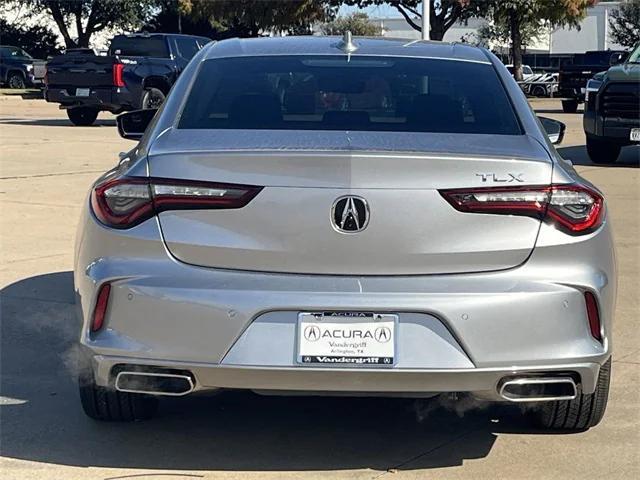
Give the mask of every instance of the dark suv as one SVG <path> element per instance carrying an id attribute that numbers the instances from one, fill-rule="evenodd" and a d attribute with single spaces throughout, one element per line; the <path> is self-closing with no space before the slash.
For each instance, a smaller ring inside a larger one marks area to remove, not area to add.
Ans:
<path id="1" fill-rule="evenodd" d="M 585 89 L 587 81 L 599 72 L 605 71 L 611 66 L 622 62 L 626 56 L 626 52 L 606 50 L 607 51 L 589 51 L 584 54 L 574 55 L 574 64 L 563 64 L 560 69 L 559 78 L 558 92 L 556 96 L 562 98 L 562 105 L 564 113 L 576 113 L 579 103 L 585 102 Z"/>
<path id="2" fill-rule="evenodd" d="M 587 149 L 591 160 L 595 163 L 612 163 L 616 161 L 623 146 L 635 144 L 640 145 L 640 42 L 630 55 L 625 63 L 611 67 L 608 71 L 597 74 L 587 84 L 587 90 L 585 111 L 583 119 L 583 125 L 587 140 Z"/>
<path id="3" fill-rule="evenodd" d="M 34 71 L 33 58 L 21 48 L 13 46 L 0 46 L 0 83 L 14 89 L 23 89 L 34 84 Z"/>

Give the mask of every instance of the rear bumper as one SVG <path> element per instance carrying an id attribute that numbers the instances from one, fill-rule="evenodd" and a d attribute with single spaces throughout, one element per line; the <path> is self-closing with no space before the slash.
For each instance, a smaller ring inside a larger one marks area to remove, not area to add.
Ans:
<path id="1" fill-rule="evenodd" d="M 78 107 L 88 107 L 115 113 L 138 108 L 138 101 L 130 91 L 125 88 L 107 87 L 89 87 L 90 92 L 88 96 L 76 96 L 76 87 L 53 87 L 47 87 L 45 91 L 45 98 L 47 102 L 55 103 L 59 103 L 63 109 Z"/>
<path id="2" fill-rule="evenodd" d="M 509 374 L 533 372 L 567 372 L 576 374 L 586 393 L 593 390 L 600 366 L 611 356 L 611 337 L 616 288 L 615 262 L 609 222 L 590 235 L 570 238 L 545 224 L 541 229 L 536 248 L 529 260 L 517 268 L 495 272 L 443 275 L 374 277 L 282 274 L 210 269 L 183 264 L 167 254 L 156 219 L 117 233 L 101 226 L 87 213 L 77 238 L 75 281 L 78 310 L 83 325 L 80 340 L 93 362 L 98 384 L 111 385 L 111 368 L 122 363 L 189 370 L 195 377 L 196 389 L 238 388 L 287 391 L 404 393 L 456 392 L 465 391 L 495 399 L 497 382 Z M 300 366 L 296 362 L 296 333 L 298 312 L 329 310 L 369 311 L 398 313 L 399 325 L 396 366 L 384 369 Z M 89 327 L 98 289 L 105 281 L 112 284 L 105 328 L 92 335 Z M 583 292 L 594 292 L 599 303 L 603 339 L 601 343 L 590 335 Z"/>
<path id="3" fill-rule="evenodd" d="M 470 393 L 479 398 L 496 401 L 502 399 L 499 394 L 501 383 L 508 378 L 526 376 L 572 376 L 579 385 L 584 393 L 594 393 L 601 364 L 607 360 L 579 363 L 572 363 L 549 365 L 544 367 L 524 366 L 509 368 L 440 369 L 396 369 L 279 367 L 244 366 L 180 362 L 171 362 L 110 356 L 96 355 L 92 358 L 95 377 L 98 384 L 113 387 L 115 380 L 114 372 L 127 366 L 162 368 L 189 372 L 194 380 L 194 392 L 213 391 L 221 389 L 245 389 L 268 393 L 344 394 L 422 396 L 444 393 Z"/>

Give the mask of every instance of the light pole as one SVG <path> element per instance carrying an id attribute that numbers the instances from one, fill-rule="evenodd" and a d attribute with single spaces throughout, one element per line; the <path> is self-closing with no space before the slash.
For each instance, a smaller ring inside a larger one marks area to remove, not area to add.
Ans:
<path id="1" fill-rule="evenodd" d="M 431 0 L 423 0 L 422 5 L 422 40 L 429 40 L 430 38 L 429 31 L 430 33 L 430 4 Z"/>

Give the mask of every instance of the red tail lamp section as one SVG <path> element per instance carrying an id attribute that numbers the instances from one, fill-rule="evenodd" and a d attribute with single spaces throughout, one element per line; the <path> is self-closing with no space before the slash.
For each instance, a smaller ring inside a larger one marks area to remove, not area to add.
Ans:
<path id="1" fill-rule="evenodd" d="M 457 210 L 469 213 L 500 214 L 505 215 L 530 216 L 555 225 L 561 230 L 571 235 L 583 235 L 595 231 L 602 223 L 604 219 L 604 199 L 599 193 L 585 185 L 575 184 L 566 185 L 507 187 L 441 190 L 440 194 Z"/>
<path id="2" fill-rule="evenodd" d="M 113 228 L 126 229 L 141 223 L 159 213 L 168 210 L 225 209 L 236 209 L 244 207 L 261 191 L 263 187 L 244 185 L 152 178 L 121 177 L 108 180 L 94 187 L 91 196 L 91 204 L 93 212 L 100 222 Z"/>
<path id="3" fill-rule="evenodd" d="M 98 293 L 93 315 L 92 319 L 91 330 L 93 332 L 99 331 L 103 327 L 107 309 L 108 307 L 111 285 L 108 283 L 104 283 L 100 288 Z"/>
<path id="4" fill-rule="evenodd" d="M 117 87 L 125 87 L 125 83 L 123 77 L 124 64 L 120 63 L 115 63 L 113 66 L 113 85 Z"/>
<path id="5" fill-rule="evenodd" d="M 596 298 L 594 294 L 590 292 L 584 292 L 587 314 L 591 334 L 596 340 L 602 341 L 602 335 L 601 324 L 598 305 Z"/>

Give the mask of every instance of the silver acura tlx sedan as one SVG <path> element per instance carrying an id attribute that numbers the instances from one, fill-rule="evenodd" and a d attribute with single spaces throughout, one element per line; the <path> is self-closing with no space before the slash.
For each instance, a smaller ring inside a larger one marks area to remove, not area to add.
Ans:
<path id="1" fill-rule="evenodd" d="M 616 280 L 613 243 L 603 195 L 557 154 L 552 144 L 560 141 L 565 126 L 550 119 L 538 120 L 506 68 L 488 50 L 459 44 L 343 37 L 231 39 L 207 45 L 189 62 L 161 109 L 130 112 L 117 118 L 120 135 L 140 142 L 91 188 L 77 236 L 74 282 L 82 325 L 81 402 L 88 416 L 102 420 L 135 420 L 152 416 L 159 396 L 242 388 L 266 394 L 364 395 L 426 397 L 456 392 L 489 401 L 531 402 L 525 411 L 546 428 L 583 429 L 596 425 L 604 415 L 609 387 Z"/>

